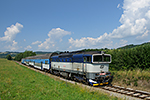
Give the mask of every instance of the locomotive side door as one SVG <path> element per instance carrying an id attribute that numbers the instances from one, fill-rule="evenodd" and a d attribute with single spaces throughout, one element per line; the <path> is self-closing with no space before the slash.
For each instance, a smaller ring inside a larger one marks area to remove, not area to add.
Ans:
<path id="1" fill-rule="evenodd" d="M 84 57 L 83 60 L 83 68 L 82 66 L 83 73 L 86 73 L 87 69 L 87 57 Z"/>

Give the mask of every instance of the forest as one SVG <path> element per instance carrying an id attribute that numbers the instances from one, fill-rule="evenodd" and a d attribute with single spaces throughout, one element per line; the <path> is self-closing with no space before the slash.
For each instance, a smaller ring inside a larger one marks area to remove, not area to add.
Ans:
<path id="1" fill-rule="evenodd" d="M 107 53 L 111 54 L 112 58 L 112 63 L 110 65 L 110 69 L 113 70 L 129 70 L 138 69 L 138 68 L 143 70 L 145 69 L 149 69 L 150 67 L 150 44 L 146 44 L 144 45 L 143 45 L 131 48 L 125 49 L 118 49 L 108 50 Z"/>

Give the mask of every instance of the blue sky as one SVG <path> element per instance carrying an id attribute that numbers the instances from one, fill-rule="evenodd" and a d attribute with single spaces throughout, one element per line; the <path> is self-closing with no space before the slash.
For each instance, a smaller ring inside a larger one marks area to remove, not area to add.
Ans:
<path id="1" fill-rule="evenodd" d="M 23 0 L 1 0 L 0 3 L 0 52 L 9 51 L 23 51 L 27 50 L 38 51 L 55 51 L 59 50 L 63 51 L 68 50 L 68 51 L 85 49 L 93 48 L 91 49 L 100 48 L 115 48 L 127 45 L 128 44 L 140 44 L 146 42 L 150 42 L 150 0 Z"/>

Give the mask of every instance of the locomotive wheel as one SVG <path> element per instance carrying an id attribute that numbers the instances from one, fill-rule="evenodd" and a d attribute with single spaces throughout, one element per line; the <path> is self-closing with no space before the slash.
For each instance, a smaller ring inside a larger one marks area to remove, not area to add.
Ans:
<path id="1" fill-rule="evenodd" d="M 89 85 L 89 83 L 87 81 L 83 84 L 88 85 Z"/>

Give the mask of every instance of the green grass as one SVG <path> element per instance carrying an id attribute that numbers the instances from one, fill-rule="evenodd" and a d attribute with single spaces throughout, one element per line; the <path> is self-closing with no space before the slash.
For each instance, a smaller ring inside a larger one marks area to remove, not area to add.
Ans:
<path id="1" fill-rule="evenodd" d="M 46 100 L 79 100 L 77 99 L 84 100 L 91 100 L 91 99 L 95 100 L 99 100 L 118 99 L 118 98 L 108 96 L 107 94 L 101 93 L 98 91 L 90 90 L 77 85 L 64 82 L 54 78 L 50 78 L 50 77 L 40 73 L 34 71 L 18 64 L 12 61 L 9 61 L 5 59 L 0 59 L 0 100 L 21 99 L 29 100 L 27 99 Z"/>

